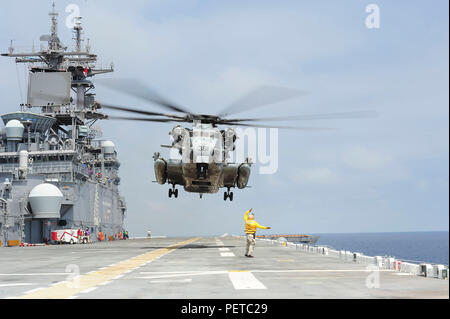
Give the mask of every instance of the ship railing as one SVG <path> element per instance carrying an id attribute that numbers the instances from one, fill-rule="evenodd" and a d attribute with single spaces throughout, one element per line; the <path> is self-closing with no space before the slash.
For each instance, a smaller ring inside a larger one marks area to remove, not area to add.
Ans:
<path id="1" fill-rule="evenodd" d="M 18 169 L 19 165 L 20 164 L 1 164 L 0 167 L 0 172 L 13 172 Z"/>
<path id="2" fill-rule="evenodd" d="M 42 112 L 45 114 L 49 115 L 66 114 L 70 114 L 77 109 L 76 108 L 76 107 L 72 105 L 52 105 L 50 106 L 41 106 Z"/>
<path id="3" fill-rule="evenodd" d="M 92 170 L 92 174 L 90 174 L 88 168 L 81 165 L 73 165 L 74 171 L 76 173 L 78 173 L 82 175 L 89 176 L 93 174 L 93 172 Z"/>
<path id="4" fill-rule="evenodd" d="M 50 172 L 64 172 L 69 171 L 71 170 L 70 163 L 60 163 L 56 164 L 52 163 L 34 163 L 29 167 L 31 172 L 35 173 Z M 3 164 L 1 165 L 0 166 L 0 171 L 7 172 L 12 172 L 19 168 L 19 164 Z"/>
<path id="5" fill-rule="evenodd" d="M 2 212 L 6 212 L 7 210 L 7 201 L 5 199 L 1 198 L 0 199 L 0 211 Z"/>
<path id="6" fill-rule="evenodd" d="M 54 173 L 65 172 L 71 172 L 72 168 L 72 163 L 34 163 L 31 167 L 32 172 L 35 173 L 46 173 L 50 172 L 51 173 L 56 172 Z"/>
<path id="7" fill-rule="evenodd" d="M 73 164 L 72 162 L 58 163 L 38 163 L 34 162 L 29 168 L 30 173 L 39 173 L 37 174 L 45 173 L 58 173 L 71 172 L 73 171 L 84 175 L 89 176 L 88 169 L 80 165 Z M 0 167 L 0 172 L 14 172 L 19 168 L 19 164 L 2 164 Z"/>
<path id="8" fill-rule="evenodd" d="M 361 263 L 379 270 L 394 271 L 427 277 L 443 279 L 448 279 L 448 265 L 407 260 L 388 256 L 367 256 L 361 253 L 341 250 L 332 249 L 323 245 L 311 245 L 303 243 L 298 244 L 290 243 L 283 241 L 264 238 L 258 238 L 256 239 L 264 241 L 284 247 L 292 247 L 299 251 L 317 254 L 329 257 L 339 258 L 343 261 L 348 262 Z M 368 268 L 369 272 L 372 268 Z"/>

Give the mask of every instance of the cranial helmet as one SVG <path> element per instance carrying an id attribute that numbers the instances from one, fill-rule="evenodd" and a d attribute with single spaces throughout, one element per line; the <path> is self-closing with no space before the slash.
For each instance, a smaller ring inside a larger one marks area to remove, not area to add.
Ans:
<path id="1" fill-rule="evenodd" d="M 254 218 L 254 214 L 252 213 L 248 215 L 248 219 L 253 220 Z"/>

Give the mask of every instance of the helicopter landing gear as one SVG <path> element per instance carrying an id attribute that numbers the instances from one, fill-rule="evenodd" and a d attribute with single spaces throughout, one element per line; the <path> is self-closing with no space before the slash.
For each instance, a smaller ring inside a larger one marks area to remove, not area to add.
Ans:
<path id="1" fill-rule="evenodd" d="M 174 185 L 173 188 L 169 189 L 168 195 L 170 199 L 172 196 L 173 194 L 176 199 L 178 196 L 178 190 L 177 188 L 176 190 Z"/>
<path id="2" fill-rule="evenodd" d="M 226 199 L 229 198 L 231 202 L 232 200 L 233 202 L 233 192 L 230 192 L 230 188 L 228 188 L 227 192 L 224 192 L 224 201 L 228 200 Z"/>

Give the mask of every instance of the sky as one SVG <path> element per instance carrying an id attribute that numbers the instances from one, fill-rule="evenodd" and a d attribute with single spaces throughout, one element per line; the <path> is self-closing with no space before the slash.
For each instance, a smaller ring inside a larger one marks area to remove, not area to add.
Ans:
<path id="1" fill-rule="evenodd" d="M 92 51 L 100 56 L 98 66 L 114 64 L 115 72 L 99 78 L 134 78 L 197 113 L 215 114 L 247 92 L 261 85 L 279 86 L 309 91 L 308 95 L 245 112 L 239 115 L 258 117 L 301 115 L 367 110 L 374 110 L 380 115 L 369 119 L 327 120 L 302 122 L 306 126 L 338 128 L 332 131 L 278 130 L 278 171 L 273 175 L 258 174 L 260 164 L 253 165 L 248 189 L 234 191 L 234 201 L 223 201 L 223 191 L 202 197 L 180 190 L 178 198 L 167 198 L 168 186 L 154 183 L 153 153 L 158 151 L 167 158 L 169 152 L 159 146 L 168 143 L 171 124 L 102 121 L 103 137 L 115 143 L 120 163 L 121 191 L 128 205 L 125 225 L 132 236 L 144 236 L 149 228 L 154 235 L 185 236 L 198 235 L 243 234 L 243 212 L 252 207 L 259 224 L 273 227 L 269 232 L 294 234 L 319 233 L 413 231 L 448 230 L 449 220 L 449 31 L 448 1 L 324 1 L 202 1 L 198 0 L 112 1 L 91 0 L 59 1 L 55 4 L 59 14 L 59 33 L 63 43 L 72 45 L 71 32 L 65 25 L 67 5 L 76 4 L 80 9 L 86 38 L 90 39 Z M 6 52 L 12 39 L 17 50 L 39 48 L 39 35 L 49 33 L 51 1 L 9 1 L 3 4 L 0 14 L 0 52 Z M 12 59 L 0 58 L 0 98 L 1 112 L 15 111 L 26 95 L 26 68 L 15 65 Z M 158 107 L 98 85 L 96 92 L 98 101 L 161 111 Z M 366 28 L 369 3 L 379 6 L 380 28 Z"/>

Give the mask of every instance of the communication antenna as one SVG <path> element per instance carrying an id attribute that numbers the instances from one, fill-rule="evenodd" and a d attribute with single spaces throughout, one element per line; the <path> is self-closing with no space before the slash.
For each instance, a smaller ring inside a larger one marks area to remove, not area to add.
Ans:
<path id="1" fill-rule="evenodd" d="M 14 52 L 13 41 L 12 39 L 10 42 L 10 47 L 8 49 L 10 54 L 12 54 Z"/>
<path id="2" fill-rule="evenodd" d="M 73 28 L 75 34 L 76 46 L 76 50 L 77 52 L 81 52 L 81 43 L 83 40 L 81 37 L 82 31 L 83 29 L 81 25 L 81 21 L 82 17 L 78 16 L 79 17 L 74 17 L 75 23 L 74 27 Z"/>

